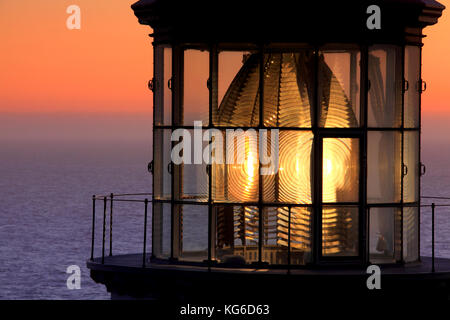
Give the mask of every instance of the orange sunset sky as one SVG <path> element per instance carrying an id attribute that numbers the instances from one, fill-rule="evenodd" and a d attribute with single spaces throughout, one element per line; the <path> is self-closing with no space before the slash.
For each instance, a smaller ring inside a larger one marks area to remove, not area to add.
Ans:
<path id="1" fill-rule="evenodd" d="M 130 7 L 133 1 L 125 0 L 19 0 L 0 0 L 0 37 L 1 41 L 0 62 L 1 67 L 0 82 L 0 112 L 137 112 L 150 111 L 152 105 L 151 92 L 146 89 L 146 84 L 152 73 L 152 54 L 151 39 L 147 35 L 152 32 L 149 26 L 140 26 Z M 77 4 L 81 9 L 81 30 L 69 30 L 66 26 L 67 17 L 66 8 L 72 4 Z"/>
<path id="2" fill-rule="evenodd" d="M 132 113 L 151 112 L 152 104 L 151 93 L 146 87 L 146 83 L 152 76 L 152 55 L 151 38 L 147 37 L 151 30 L 148 26 L 139 25 L 130 7 L 134 1 L 124 0 L 0 0 L 0 36 L 1 40 L 0 61 L 0 112 L 29 113 L 46 113 L 51 112 L 64 113 L 95 112 Z M 444 114 L 449 115 L 450 88 L 448 79 L 450 72 L 450 20 L 447 10 L 437 25 L 424 29 L 427 36 L 423 53 L 423 78 L 427 81 L 428 89 L 423 96 L 423 115 Z M 67 14 L 65 9 L 72 4 L 77 4 L 81 9 L 81 30 L 67 30 L 66 25 Z M 443 0 L 440 2 L 449 7 L 450 0 Z"/>

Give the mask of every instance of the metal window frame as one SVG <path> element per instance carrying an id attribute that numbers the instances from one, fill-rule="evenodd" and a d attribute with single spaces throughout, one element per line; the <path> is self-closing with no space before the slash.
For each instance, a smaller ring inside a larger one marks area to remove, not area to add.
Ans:
<path id="1" fill-rule="evenodd" d="M 318 265 L 331 262 L 351 260 L 360 264 L 369 264 L 369 212 L 371 207 L 401 207 L 403 225 L 403 206 L 419 206 L 419 259 L 420 257 L 420 172 L 418 177 L 419 185 L 419 198 L 417 202 L 404 202 L 403 189 L 403 175 L 401 181 L 401 203 L 367 203 L 367 169 L 368 131 L 396 131 L 402 134 L 402 148 L 401 162 L 404 163 L 404 131 L 419 131 L 419 165 L 421 161 L 421 95 L 419 90 L 419 116 L 417 128 L 405 128 L 404 110 L 404 90 L 402 90 L 401 127 L 368 127 L 368 56 L 371 45 L 383 45 L 383 43 L 365 44 L 328 44 L 324 46 L 307 44 L 269 44 L 250 44 L 246 46 L 242 44 L 183 44 L 173 43 L 168 45 L 172 50 L 172 125 L 161 125 L 153 123 L 153 130 L 158 129 L 194 129 L 193 125 L 183 125 L 182 119 L 183 115 L 182 104 L 183 94 L 184 50 L 189 49 L 209 50 L 209 113 L 208 124 L 201 129 L 209 129 L 213 128 L 221 130 L 232 129 L 277 129 L 281 131 L 308 131 L 313 133 L 313 144 L 312 161 L 313 165 L 312 204 L 304 204 L 281 202 L 270 203 L 263 201 L 261 172 L 259 171 L 258 202 L 229 202 L 215 201 L 212 197 L 212 175 L 210 170 L 208 176 L 208 200 L 202 202 L 187 200 L 177 197 L 182 187 L 182 168 L 175 172 L 176 166 L 172 165 L 171 182 L 171 199 L 154 199 L 152 206 L 167 203 L 171 205 L 171 246 L 170 260 L 176 262 L 180 252 L 180 216 L 179 207 L 183 205 L 208 205 L 208 266 L 213 265 L 215 256 L 212 240 L 213 226 L 213 206 L 233 205 L 242 206 L 257 206 L 259 211 L 259 231 L 258 264 L 266 266 L 262 260 L 262 225 L 261 220 L 264 207 L 288 207 L 290 213 L 292 207 L 311 207 L 311 239 L 312 265 Z M 314 77 L 313 100 L 310 107 L 314 109 L 311 127 L 268 127 L 264 125 L 264 54 L 269 53 L 293 52 L 305 50 L 314 50 Z M 359 48 L 361 57 L 360 72 L 360 126 L 355 128 L 319 128 L 318 62 L 319 52 L 334 46 L 342 48 Z M 249 127 L 235 126 L 218 126 L 214 124 L 212 111 L 218 104 L 218 68 L 220 51 L 250 51 L 256 51 L 260 56 L 260 76 L 259 89 L 260 97 L 258 125 Z M 320 148 L 323 137 L 358 137 L 360 142 L 359 203 L 322 203 L 322 171 L 320 161 L 324 151 Z M 321 256 L 321 219 L 323 206 L 332 206 L 335 205 L 355 205 L 359 207 L 359 257 L 329 259 Z M 401 48 L 401 58 L 402 80 L 405 75 L 405 54 L 406 46 L 420 46 L 420 63 L 422 59 L 422 45 L 412 44 L 394 45 Z M 154 96 L 154 112 L 157 104 Z M 294 265 L 288 263 L 289 267 L 301 267 Z M 153 148 L 153 158 L 155 159 L 155 148 Z M 403 229 L 401 246 L 403 250 Z M 420 80 L 423 75 L 420 67 Z M 154 60 L 154 65 L 159 62 Z M 155 111 L 153 115 L 155 121 Z"/>

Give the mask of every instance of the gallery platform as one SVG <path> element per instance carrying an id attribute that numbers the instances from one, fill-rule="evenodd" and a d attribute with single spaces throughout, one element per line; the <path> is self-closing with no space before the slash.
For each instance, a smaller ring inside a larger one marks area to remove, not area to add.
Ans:
<path id="1" fill-rule="evenodd" d="M 404 265 L 380 265 L 381 273 L 381 290 L 368 290 L 367 279 L 371 276 L 365 267 L 337 266 L 321 266 L 305 269 L 269 269 L 262 267 L 227 267 L 186 265 L 179 263 L 150 262 L 148 256 L 144 268 L 142 254 L 129 254 L 104 257 L 103 264 L 101 258 L 96 258 L 87 262 L 87 266 L 91 271 L 91 277 L 98 283 L 104 284 L 113 299 L 148 299 L 164 301 L 217 303 L 230 302 L 262 303 L 266 302 L 305 301 L 321 299 L 330 299 L 334 301 L 346 300 L 350 301 L 372 299 L 407 301 L 425 300 L 442 301 L 449 301 L 450 291 L 450 259 L 435 258 L 435 271 L 432 273 L 432 258 L 423 256 L 420 263 Z"/>

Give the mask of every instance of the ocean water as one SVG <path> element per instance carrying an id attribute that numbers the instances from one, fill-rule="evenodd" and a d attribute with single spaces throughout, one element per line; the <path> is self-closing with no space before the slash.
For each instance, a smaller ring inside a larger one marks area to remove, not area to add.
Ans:
<path id="1" fill-rule="evenodd" d="M 0 142 L 0 299 L 110 299 L 104 286 L 93 282 L 85 265 L 90 254 L 92 201 L 92 194 L 151 192 L 151 175 L 146 172 L 146 164 L 151 158 L 151 146 L 148 141 L 130 142 L 117 141 L 105 142 Z M 116 203 L 114 213 L 113 246 L 114 254 L 142 251 L 143 204 Z M 423 161 L 427 166 L 427 172 L 422 181 L 422 195 L 450 196 L 450 143 L 429 143 L 422 146 Z M 436 215 L 436 256 L 450 257 L 450 208 L 438 208 Z M 421 255 L 430 255 L 431 239 L 430 209 L 422 209 L 421 222 L 422 226 Z M 68 290 L 66 284 L 67 277 L 66 268 L 71 265 L 78 265 L 81 269 L 81 290 Z M 102 204 L 98 205 L 95 256 L 101 253 L 101 240 Z M 442 200 L 438 203 L 450 203 Z"/>
<path id="2" fill-rule="evenodd" d="M 421 181 L 421 196 L 446 197 L 450 198 L 450 141 L 426 141 L 422 143 L 422 161 L 426 167 L 426 172 Z M 450 200 L 428 199 L 423 198 L 421 205 L 428 205 L 434 202 L 438 205 L 449 205 L 449 206 L 436 207 L 435 214 L 435 253 L 437 257 L 443 257 L 450 258 L 450 205 Z M 424 206 L 421 210 L 421 237 L 420 242 L 422 256 L 431 256 L 431 208 Z"/>
<path id="3" fill-rule="evenodd" d="M 90 257 L 92 204 L 91 200 L 92 194 L 118 193 L 133 192 L 138 193 L 151 192 L 151 176 L 145 169 L 151 155 L 151 146 L 147 141 L 135 142 L 112 142 L 99 143 L 73 142 L 1 143 L 0 148 L 0 299 L 110 299 L 104 286 L 92 282 L 85 261 Z M 117 204 L 113 234 L 115 247 L 114 253 L 137 252 L 142 251 L 142 233 L 143 209 L 131 203 L 125 208 Z M 81 269 L 81 290 L 68 290 L 66 284 L 67 277 L 66 268 L 71 265 L 78 265 Z M 101 228 L 97 228 L 96 256 L 101 253 Z M 98 205 L 97 226 L 101 226 L 102 217 L 100 205 Z"/>

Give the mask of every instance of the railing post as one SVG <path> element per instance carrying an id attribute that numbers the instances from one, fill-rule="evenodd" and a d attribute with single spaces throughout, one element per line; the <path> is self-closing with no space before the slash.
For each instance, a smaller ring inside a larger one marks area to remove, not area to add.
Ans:
<path id="1" fill-rule="evenodd" d="M 147 233 L 147 224 L 148 206 L 148 201 L 147 197 L 144 201 L 145 206 L 144 217 L 144 234 L 143 253 L 143 265 L 142 263 L 143 268 L 145 268 L 146 262 L 146 251 Z"/>
<path id="2" fill-rule="evenodd" d="M 432 206 L 432 271 L 434 274 L 435 270 L 435 203 L 432 203 L 431 208 Z"/>
<path id="3" fill-rule="evenodd" d="M 94 247 L 95 229 L 95 220 L 96 202 L 96 198 L 94 194 L 92 197 L 92 204 L 93 208 L 92 215 L 92 228 L 91 247 L 91 262 L 94 258 Z"/>
<path id="4" fill-rule="evenodd" d="M 102 244 L 102 264 L 104 264 L 105 246 L 105 240 L 106 218 L 107 202 L 107 198 L 105 195 L 104 199 L 104 203 L 103 218 L 103 227 Z"/>
<path id="5" fill-rule="evenodd" d="M 112 256 L 112 233 L 113 215 L 113 193 L 111 193 L 110 196 L 111 201 L 110 204 L 110 247 L 109 256 Z"/>

